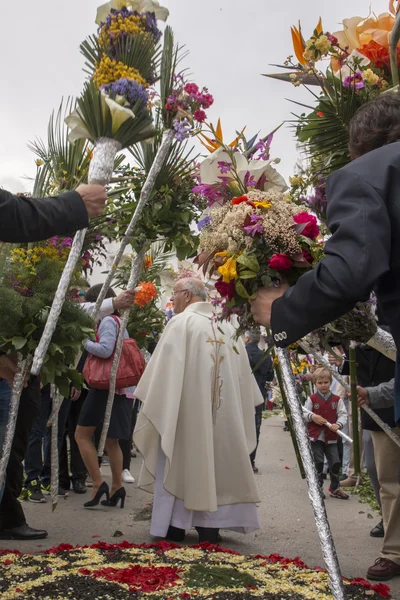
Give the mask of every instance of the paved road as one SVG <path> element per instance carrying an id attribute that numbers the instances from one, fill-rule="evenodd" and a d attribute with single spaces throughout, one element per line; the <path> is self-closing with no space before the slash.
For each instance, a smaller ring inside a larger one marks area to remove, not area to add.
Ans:
<path id="1" fill-rule="evenodd" d="M 262 429 L 262 437 L 257 461 L 260 471 L 257 480 L 263 500 L 260 509 L 263 530 L 245 537 L 231 533 L 223 535 L 224 545 L 244 553 L 279 553 L 288 557 L 298 556 L 311 566 L 324 566 L 305 482 L 300 478 L 289 434 L 282 431 L 283 420 L 279 417 L 273 417 L 264 421 Z M 0 548 L 14 548 L 28 552 L 37 552 L 62 542 L 81 545 L 95 543 L 98 539 L 114 543 L 125 539 L 135 543 L 150 542 L 149 521 L 137 520 L 137 516 L 151 499 L 149 495 L 136 489 L 135 485 L 127 486 L 128 498 L 124 509 L 102 507 L 90 510 L 81 508 L 86 496 L 77 496 L 72 491 L 67 499 L 60 499 L 58 509 L 52 515 L 50 503 L 39 505 L 24 503 L 28 523 L 35 527 L 45 528 L 50 532 L 47 539 L 29 543 L 0 541 Z M 346 577 L 365 577 L 367 569 L 379 555 L 381 540 L 369 537 L 369 531 L 380 517 L 367 506 L 358 502 L 356 496 L 347 501 L 327 498 L 326 505 L 343 573 Z M 400 577 L 389 582 L 394 598 L 400 599 Z M 132 459 L 132 473 L 137 476 L 140 466 L 140 458 Z M 188 537 L 188 543 L 196 543 L 198 537 L 194 534 Z M 122 537 L 112 537 L 117 530 L 123 533 Z M 108 468 L 104 468 L 105 475 L 109 474 Z"/>

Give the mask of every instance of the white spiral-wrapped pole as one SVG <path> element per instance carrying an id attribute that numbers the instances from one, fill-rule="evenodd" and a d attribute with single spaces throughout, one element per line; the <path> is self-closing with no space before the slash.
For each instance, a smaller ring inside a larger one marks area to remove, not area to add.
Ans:
<path id="1" fill-rule="evenodd" d="M 397 349 L 393 338 L 390 333 L 385 331 L 378 327 L 377 331 L 371 339 L 367 342 L 367 346 L 368 345 L 381 353 L 391 360 L 396 361 Z"/>
<path id="2" fill-rule="evenodd" d="M 277 348 L 276 350 L 279 361 L 283 383 L 290 408 L 295 432 L 307 480 L 309 497 L 313 508 L 317 530 L 325 563 L 330 581 L 332 596 L 335 600 L 345 600 L 346 596 L 339 563 L 329 523 L 314 461 L 308 433 L 304 422 L 302 406 L 296 392 L 296 385 L 290 362 L 288 349 Z"/>
<path id="3" fill-rule="evenodd" d="M 93 314 L 96 322 L 101 306 L 105 298 L 114 277 L 117 268 L 123 256 L 125 250 L 131 239 L 133 233 L 138 221 L 142 215 L 144 209 L 149 200 L 155 184 L 158 175 L 167 157 L 176 133 L 172 130 L 166 130 L 163 135 L 162 141 L 156 155 L 152 166 L 149 172 L 141 192 L 138 204 L 126 231 L 109 272 L 108 273 L 96 302 Z"/>
<path id="4" fill-rule="evenodd" d="M 12 446 L 18 414 L 20 399 L 25 383 L 26 378 L 29 372 L 32 361 L 32 356 L 28 356 L 25 360 L 18 352 L 17 359 L 17 365 L 19 372 L 15 374 L 14 381 L 12 389 L 10 405 L 4 440 L 0 462 L 0 490 L 3 484 Z"/>
<path id="5" fill-rule="evenodd" d="M 56 327 L 70 284 L 72 276 L 80 259 L 87 229 L 79 230 L 75 235 L 72 246 L 56 292 L 44 330 L 38 345 L 35 351 L 31 373 L 35 375 L 39 374 Z M 110 180 L 113 172 L 115 156 L 117 152 L 121 149 L 121 145 L 118 141 L 108 138 L 99 138 L 96 143 L 92 159 L 90 165 L 88 179 L 89 184 L 95 184 L 106 185 Z"/>
<path id="6" fill-rule="evenodd" d="M 168 130 L 163 133 L 163 138 L 142 189 L 137 207 L 127 230 L 121 245 L 125 248 L 144 209 L 149 200 L 158 176 L 166 160 L 176 133 L 172 130 Z M 111 374 L 109 393 L 105 414 L 100 442 L 98 448 L 98 455 L 102 456 L 109 427 L 116 388 L 116 380 L 117 372 L 120 360 L 125 329 L 129 318 L 129 311 L 125 311 L 122 317 L 120 329 L 116 345 Z M 137 285 L 141 270 L 145 254 L 148 248 L 148 244 L 146 242 L 143 247 L 132 263 L 130 278 L 128 284 L 127 290 L 134 290 Z M 111 283 L 117 265 L 122 256 L 123 252 L 120 248 L 97 300 L 94 312 L 96 319 L 101 305 L 105 297 Z"/>
<path id="7" fill-rule="evenodd" d="M 51 388 L 52 408 L 51 415 L 47 425 L 51 427 L 51 480 L 50 484 L 52 507 L 52 513 L 56 509 L 58 502 L 59 474 L 59 463 L 58 440 L 58 422 L 59 412 L 64 399 L 58 390 L 52 384 Z"/>

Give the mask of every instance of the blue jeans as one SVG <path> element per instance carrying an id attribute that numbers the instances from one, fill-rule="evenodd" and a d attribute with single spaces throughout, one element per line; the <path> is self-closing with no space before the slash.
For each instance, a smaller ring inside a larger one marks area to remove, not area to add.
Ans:
<path id="1" fill-rule="evenodd" d="M 11 396 L 11 390 L 6 380 L 0 380 L 0 451 L 2 450 L 4 442 L 6 427 L 8 421 L 9 411 Z M 4 489 L 4 481 L 0 491 L 0 503 L 2 498 Z"/>

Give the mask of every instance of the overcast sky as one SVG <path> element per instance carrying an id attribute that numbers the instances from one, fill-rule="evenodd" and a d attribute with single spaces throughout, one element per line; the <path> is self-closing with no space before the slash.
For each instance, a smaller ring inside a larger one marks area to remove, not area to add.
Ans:
<path id="1" fill-rule="evenodd" d="M 248 135 L 261 131 L 264 135 L 290 117 L 291 110 L 297 110 L 285 98 L 309 101 L 307 92 L 287 84 L 265 78 L 261 74 L 275 71 L 269 63 L 282 63 L 292 51 L 290 26 L 301 19 L 304 36 L 310 36 L 321 14 L 325 30 L 336 31 L 343 18 L 359 15 L 367 16 L 370 4 L 368 0 L 337 0 L 333 2 L 309 0 L 201 0 L 166 0 L 161 3 L 170 9 L 169 23 L 174 30 L 177 40 L 191 51 L 186 63 L 199 86 L 207 85 L 216 102 L 208 114 L 213 123 L 221 116 L 226 141 L 233 140 L 235 130 L 247 126 Z M 79 50 L 79 43 L 97 29 L 94 22 L 98 0 L 19 0 L 17 10 L 10 1 L 1 0 L 0 13 L 3 27 L 0 39 L 1 73 L 0 122 L 0 186 L 15 192 L 30 190 L 30 183 L 23 176 L 35 176 L 34 157 L 27 147 L 27 142 L 37 137 L 45 137 L 49 115 L 59 104 L 62 97 L 79 96 L 85 76 L 82 71 L 83 59 Z M 272 154 L 282 159 L 280 170 L 285 177 L 292 174 L 297 155 L 295 144 L 290 128 L 286 126 L 276 135 Z M 371 7 L 375 13 L 387 12 L 388 0 L 372 0 Z"/>

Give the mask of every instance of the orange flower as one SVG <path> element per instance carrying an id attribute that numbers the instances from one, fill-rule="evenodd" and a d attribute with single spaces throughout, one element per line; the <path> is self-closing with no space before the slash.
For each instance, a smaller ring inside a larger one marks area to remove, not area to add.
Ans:
<path id="1" fill-rule="evenodd" d="M 217 128 L 216 126 L 215 133 L 216 139 L 213 140 L 202 133 L 198 134 L 201 139 L 200 140 L 201 144 L 211 153 L 215 152 L 218 148 L 222 147 L 224 143 L 223 138 L 223 133 L 220 119 L 218 119 Z M 238 144 L 241 137 L 237 137 L 234 141 L 227 145 L 234 149 Z M 245 126 L 240 133 L 243 133 L 246 128 Z"/>
<path id="2" fill-rule="evenodd" d="M 151 256 L 146 256 L 143 262 L 143 268 L 145 271 L 149 270 L 153 263 L 153 260 Z"/>
<path id="3" fill-rule="evenodd" d="M 299 20 L 298 28 L 294 26 L 291 27 L 291 32 L 294 51 L 297 59 L 302 66 L 306 66 L 308 61 L 304 57 L 304 53 L 306 49 L 306 45 L 302 33 L 301 26 Z M 321 17 L 315 29 L 318 35 L 321 35 L 323 30 Z"/>
<path id="4" fill-rule="evenodd" d="M 140 289 L 136 292 L 135 299 L 135 304 L 139 306 L 139 307 L 143 307 L 157 297 L 157 291 L 154 283 L 150 282 L 140 282 L 139 285 Z"/>
<path id="5" fill-rule="evenodd" d="M 343 30 L 332 34 L 337 38 L 341 48 L 346 48 L 350 51 L 358 49 L 365 45 L 368 45 L 372 40 L 384 47 L 389 49 L 389 38 L 395 22 L 394 3 L 395 2 L 391 1 L 389 7 L 390 12 L 381 14 L 377 16 L 374 15 L 364 18 L 358 16 L 343 20 Z"/>

